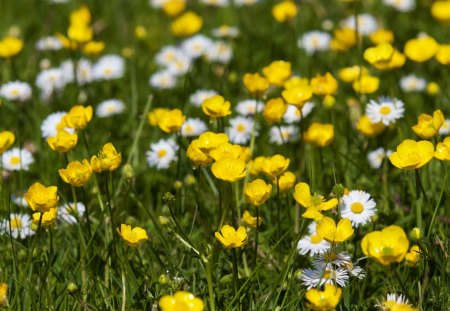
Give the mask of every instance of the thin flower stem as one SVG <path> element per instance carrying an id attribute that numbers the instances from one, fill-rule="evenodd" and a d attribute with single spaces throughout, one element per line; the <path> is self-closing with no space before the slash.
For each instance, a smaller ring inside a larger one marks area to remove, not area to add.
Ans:
<path id="1" fill-rule="evenodd" d="M 84 187 L 81 187 L 83 199 L 85 207 L 85 217 L 88 230 L 89 236 L 89 238 L 92 234 L 91 230 L 91 226 L 89 212 L 88 204 L 86 195 L 86 191 L 85 191 Z"/>
<path id="2" fill-rule="evenodd" d="M 444 181 L 442 187 L 441 193 L 440 193 L 438 201 L 437 200 L 436 205 L 431 219 L 427 234 L 427 238 L 430 237 L 434 223 L 436 216 L 438 210 L 443 197 L 444 192 L 447 181 L 447 171 L 445 171 Z"/>
<path id="3" fill-rule="evenodd" d="M 238 289 L 238 268 L 237 257 L 237 253 L 236 248 L 232 248 L 233 262 L 233 278 L 234 290 L 234 294 L 237 295 Z"/>
<path id="4" fill-rule="evenodd" d="M 259 207 L 256 207 L 256 219 L 257 219 L 256 223 L 255 240 L 255 247 L 254 260 L 253 265 L 254 269 L 255 269 L 257 265 L 258 244 L 258 240 L 259 222 Z"/>
<path id="5" fill-rule="evenodd" d="M 211 268 L 211 263 L 209 260 L 206 264 L 206 266 L 205 270 L 208 287 L 209 303 L 210 309 L 211 311 L 215 311 L 215 299 L 213 286 Z"/>
<path id="6" fill-rule="evenodd" d="M 281 215 L 280 217 L 281 209 L 280 194 L 279 183 L 279 179 L 280 178 L 276 177 L 276 183 L 277 191 L 276 195 L 277 213 L 277 226 L 278 236 L 280 239 L 281 235 Z"/>
<path id="7" fill-rule="evenodd" d="M 414 170 L 415 174 L 416 188 L 416 222 L 417 226 L 421 231 L 422 229 L 422 200 L 419 200 L 421 196 L 421 191 L 423 188 L 421 184 L 420 175 L 419 170 L 415 169 L 417 170 Z M 423 190 L 424 197 L 426 201 L 428 201 L 425 195 Z"/>

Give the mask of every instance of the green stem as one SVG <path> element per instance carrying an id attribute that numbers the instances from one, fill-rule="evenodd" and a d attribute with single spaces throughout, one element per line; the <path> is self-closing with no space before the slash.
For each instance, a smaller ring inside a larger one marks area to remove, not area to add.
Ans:
<path id="1" fill-rule="evenodd" d="M 234 293 L 236 297 L 238 290 L 238 268 L 237 257 L 237 253 L 236 248 L 234 248 L 232 249 L 233 261 L 233 275 Z"/>
<path id="2" fill-rule="evenodd" d="M 215 301 L 213 285 L 212 280 L 211 266 L 211 262 L 209 260 L 206 264 L 206 268 L 205 269 L 208 287 L 209 299 L 210 310 L 213 311 L 215 311 Z"/>
<path id="3" fill-rule="evenodd" d="M 254 266 L 253 264 L 254 269 L 255 269 L 257 265 L 258 247 L 258 240 L 259 222 L 259 207 L 256 207 L 256 217 L 257 221 L 256 224 L 255 241 L 255 245 L 254 262 Z"/>

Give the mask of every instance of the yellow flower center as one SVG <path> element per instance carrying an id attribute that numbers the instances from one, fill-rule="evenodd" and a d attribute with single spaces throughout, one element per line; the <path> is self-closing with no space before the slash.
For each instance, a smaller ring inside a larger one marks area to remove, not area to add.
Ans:
<path id="1" fill-rule="evenodd" d="M 331 279 L 335 276 L 334 275 L 333 271 L 325 270 L 323 274 L 323 278 L 326 279 Z"/>
<path id="2" fill-rule="evenodd" d="M 334 252 L 328 252 L 330 253 L 325 253 L 324 255 L 324 259 L 326 262 L 330 262 L 334 261 L 337 257 L 336 253 Z"/>
<path id="3" fill-rule="evenodd" d="M 22 228 L 22 223 L 20 218 L 16 217 L 12 218 L 10 222 L 11 228 L 12 229 L 17 229 Z"/>
<path id="4" fill-rule="evenodd" d="M 193 127 L 190 125 L 186 125 L 184 130 L 185 130 L 186 133 L 192 133 L 193 131 Z"/>
<path id="5" fill-rule="evenodd" d="M 20 163 L 20 157 L 18 156 L 13 156 L 12 158 L 11 156 L 10 163 L 10 164 L 15 165 L 21 164 Z"/>
<path id="6" fill-rule="evenodd" d="M 363 212 L 364 208 L 364 207 L 360 202 L 356 202 L 351 205 L 351 211 L 356 214 L 359 214 Z"/>
<path id="7" fill-rule="evenodd" d="M 241 123 L 237 125 L 236 130 L 241 133 L 242 133 L 246 131 L 246 126 L 243 124 Z"/>
<path id="8" fill-rule="evenodd" d="M 167 150 L 163 149 L 161 149 L 157 154 L 159 158 L 161 158 L 167 155 Z"/>
<path id="9" fill-rule="evenodd" d="M 314 195 L 311 197 L 311 201 L 310 201 L 312 206 L 318 206 L 322 204 L 323 202 L 323 197 L 320 195 Z"/>
<path id="10" fill-rule="evenodd" d="M 391 112 L 391 108 L 387 106 L 383 106 L 383 108 L 382 106 L 379 112 L 383 115 L 389 115 Z"/>
<path id="11" fill-rule="evenodd" d="M 19 93 L 18 89 L 12 89 L 11 91 L 11 95 L 14 96 L 18 96 L 19 94 Z"/>
<path id="12" fill-rule="evenodd" d="M 112 106 L 108 106 L 106 110 L 107 110 L 108 113 L 112 113 L 116 111 L 114 110 L 116 110 L 114 106 L 110 105 Z"/>
<path id="13" fill-rule="evenodd" d="M 322 238 L 318 235 L 312 235 L 310 239 L 311 243 L 316 244 L 320 243 L 322 240 Z"/>
<path id="14" fill-rule="evenodd" d="M 112 73 L 112 69 L 110 68 L 106 68 L 103 70 L 103 74 L 106 75 L 110 75 Z"/>

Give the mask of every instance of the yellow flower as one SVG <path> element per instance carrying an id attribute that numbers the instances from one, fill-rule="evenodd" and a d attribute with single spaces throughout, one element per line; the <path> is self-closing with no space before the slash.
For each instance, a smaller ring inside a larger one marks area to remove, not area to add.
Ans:
<path id="1" fill-rule="evenodd" d="M 315 219 L 317 220 L 322 218 L 323 216 L 320 212 L 332 209 L 338 204 L 338 200 L 335 198 L 325 201 L 324 197 L 318 194 L 311 195 L 310 187 L 307 183 L 299 182 L 295 187 L 294 195 L 294 199 L 302 206 L 306 208 L 306 212 L 302 216 L 306 218 Z"/>
<path id="2" fill-rule="evenodd" d="M 171 25 L 171 29 L 172 33 L 179 37 L 183 37 L 190 36 L 196 33 L 201 29 L 203 25 L 203 21 L 201 17 L 192 11 L 188 11 L 173 21 Z"/>
<path id="3" fill-rule="evenodd" d="M 358 93 L 365 94 L 371 94 L 377 91 L 379 87 L 380 82 L 379 78 L 369 75 L 364 75 L 359 79 L 355 80 L 352 84 L 352 88 Z"/>
<path id="4" fill-rule="evenodd" d="M 393 43 L 394 41 L 394 35 L 392 31 L 385 29 L 379 28 L 381 29 L 379 29 L 371 34 L 370 35 L 369 37 L 373 44 L 377 44 L 376 45 L 384 43 Z"/>
<path id="5" fill-rule="evenodd" d="M 206 133 L 201 134 L 198 139 L 198 143 L 197 147 L 204 153 L 208 155 L 214 149 L 223 144 L 228 142 L 228 137 L 226 134 L 222 133 L 204 132 Z"/>
<path id="6" fill-rule="evenodd" d="M 372 47 L 365 50 L 363 55 L 365 60 L 378 69 L 383 70 L 387 70 L 403 66 L 406 60 L 403 54 L 398 51 L 389 43 L 382 43 L 374 47 Z"/>
<path id="7" fill-rule="evenodd" d="M 69 163 L 66 169 L 61 169 L 58 171 L 60 176 L 64 182 L 71 184 L 72 186 L 79 187 L 84 186 L 88 181 L 92 173 L 92 169 L 88 161 L 84 159 L 81 164 L 79 161 L 73 161 Z"/>
<path id="8" fill-rule="evenodd" d="M 196 168 L 202 165 L 208 165 L 212 163 L 213 159 L 203 152 L 199 147 L 200 143 L 198 139 L 192 141 L 188 148 L 186 152 L 186 155 L 191 161 Z"/>
<path id="9" fill-rule="evenodd" d="M 247 233 L 246 229 L 242 226 L 240 226 L 236 231 L 232 226 L 228 225 L 224 225 L 220 230 L 220 234 L 219 232 L 215 232 L 215 237 L 227 248 L 237 248 L 242 247 L 246 244 L 247 240 Z"/>
<path id="10" fill-rule="evenodd" d="M 440 45 L 435 56 L 436 59 L 440 64 L 445 65 L 450 65 L 450 44 L 446 44 L 444 45 Z"/>
<path id="11" fill-rule="evenodd" d="M 354 231 L 352 227 L 351 221 L 349 219 L 345 218 L 340 219 L 337 226 L 333 218 L 327 217 L 323 217 L 319 222 L 316 227 L 317 234 L 322 238 L 331 243 L 341 243 L 349 239 L 353 235 Z"/>
<path id="12" fill-rule="evenodd" d="M 280 193 L 286 193 L 294 186 L 296 181 L 296 177 L 292 172 L 288 171 L 287 170 L 284 174 L 279 177 L 279 181 L 278 181 Z"/>
<path id="13" fill-rule="evenodd" d="M 297 7 L 294 1 L 289 0 L 285 0 L 273 6 L 272 11 L 272 16 L 279 22 L 283 22 L 294 19 L 297 15 L 298 11 Z"/>
<path id="14" fill-rule="evenodd" d="M 262 168 L 262 172 L 273 179 L 283 174 L 289 166 L 290 160 L 281 155 L 277 154 L 273 156 L 265 158 L 264 161 Z"/>
<path id="15" fill-rule="evenodd" d="M 12 146 L 15 141 L 15 136 L 13 132 L 7 131 L 1 131 L 0 134 L 0 155 L 4 153 L 7 149 Z"/>
<path id="16" fill-rule="evenodd" d="M 214 176 L 219 179 L 228 182 L 235 182 L 245 177 L 246 175 L 246 164 L 243 159 L 227 158 L 223 158 L 211 165 L 211 170 Z"/>
<path id="17" fill-rule="evenodd" d="M 239 145 L 235 145 L 228 143 L 223 143 L 218 146 L 218 147 L 214 149 L 209 152 L 209 156 L 215 160 L 213 161 L 217 161 L 223 158 L 240 158 L 242 154 L 242 147 Z"/>
<path id="18" fill-rule="evenodd" d="M 324 290 L 322 291 L 315 288 L 308 290 L 305 294 L 305 298 L 310 302 L 309 306 L 312 310 L 323 311 L 330 311 L 335 309 L 339 302 L 342 294 L 342 289 L 331 284 L 324 284 Z"/>
<path id="19" fill-rule="evenodd" d="M 413 131 L 420 137 L 423 139 L 430 139 L 437 134 L 445 119 L 443 114 L 441 110 L 437 110 L 433 112 L 433 116 L 426 114 L 421 114 L 418 119 L 418 123 L 412 127 Z"/>
<path id="20" fill-rule="evenodd" d="M 64 130 L 58 130 L 56 136 L 47 138 L 47 142 L 48 144 L 51 149 L 58 152 L 65 153 L 71 150 L 77 145 L 78 139 L 78 135 L 75 133 L 70 133 Z"/>
<path id="21" fill-rule="evenodd" d="M 117 152 L 115 148 L 112 143 L 106 143 L 102 148 L 102 149 L 98 154 L 91 157 L 90 164 L 93 171 L 100 173 L 104 171 L 113 171 L 118 168 L 121 162 L 122 158 L 121 154 Z"/>
<path id="22" fill-rule="evenodd" d="M 161 311 L 204 311 L 204 302 L 199 298 L 188 292 L 183 291 L 179 291 L 172 295 L 167 295 L 162 297 L 159 301 L 159 306 L 161 309 Z"/>
<path id="23" fill-rule="evenodd" d="M 266 157 L 260 156 L 258 157 L 257 157 L 250 162 L 249 167 L 250 174 L 253 176 L 259 175 L 263 170 L 263 166 L 265 165 Z"/>
<path id="24" fill-rule="evenodd" d="M 67 31 L 68 38 L 73 41 L 77 43 L 87 43 L 87 42 L 92 40 L 93 36 L 93 30 L 89 25 L 73 24 L 71 25 L 70 25 Z"/>
<path id="25" fill-rule="evenodd" d="M 446 137 L 443 142 L 439 142 L 436 147 L 436 150 L 434 154 L 434 157 L 440 160 L 445 161 L 450 161 L 450 137 Z"/>
<path id="26" fill-rule="evenodd" d="M 432 143 L 428 141 L 423 140 L 417 142 L 413 140 L 404 140 L 401 144 L 397 146 L 397 151 L 392 153 L 389 157 L 391 163 L 398 168 L 403 169 L 409 170 L 413 169 L 417 169 L 423 166 L 429 162 L 433 158 L 434 154 L 434 147 Z"/>
<path id="27" fill-rule="evenodd" d="M 97 55 L 103 51 L 105 47 L 105 43 L 104 42 L 96 41 L 91 41 L 87 43 L 86 43 L 83 48 L 83 53 L 90 56 L 94 56 Z"/>
<path id="28" fill-rule="evenodd" d="M 305 133 L 303 137 L 306 142 L 314 146 L 319 147 L 324 147 L 332 143 L 334 136 L 334 129 L 332 124 L 322 124 L 315 122 L 313 122 Z"/>
<path id="29" fill-rule="evenodd" d="M 186 118 L 180 109 L 174 109 L 172 110 L 168 110 L 161 114 L 158 120 L 158 125 L 161 130 L 167 133 L 176 132 L 180 129 L 183 123 L 185 122 Z"/>
<path id="30" fill-rule="evenodd" d="M 56 186 L 45 187 L 45 186 L 38 182 L 37 182 L 32 185 L 24 195 L 24 197 L 28 205 L 33 211 L 42 212 L 48 212 L 51 208 L 56 207 L 59 201 L 59 197 L 57 191 L 58 191 Z"/>
<path id="31" fill-rule="evenodd" d="M 434 96 L 438 94 L 439 94 L 440 90 L 440 86 L 435 82 L 429 82 L 427 85 L 426 90 L 428 95 Z"/>
<path id="32" fill-rule="evenodd" d="M 374 231 L 365 235 L 361 242 L 361 247 L 364 254 L 369 257 L 372 258 L 383 266 L 388 266 L 395 262 L 399 263 L 404 259 L 409 247 L 409 241 L 404 231 L 401 227 L 394 225 L 382 229 L 382 231 Z"/>
<path id="33" fill-rule="evenodd" d="M 247 203 L 252 205 L 258 207 L 265 203 L 270 197 L 272 192 L 272 185 L 267 183 L 261 179 L 257 179 L 244 185 L 244 197 Z"/>
<path id="34" fill-rule="evenodd" d="M 5 283 L 0 283 L 0 307 L 4 307 L 8 305 L 8 297 L 7 293 L 8 289 L 8 285 Z"/>
<path id="35" fill-rule="evenodd" d="M 406 263 L 411 267 L 415 265 L 419 261 L 420 257 L 420 249 L 418 245 L 415 245 L 411 247 L 410 250 L 405 256 Z"/>
<path id="36" fill-rule="evenodd" d="M 309 84 L 309 79 L 296 76 L 290 78 L 283 83 L 283 87 L 286 89 L 293 88 L 291 87 L 298 86 L 308 86 Z"/>
<path id="37" fill-rule="evenodd" d="M 248 210 L 245 210 L 241 219 L 245 226 L 252 228 L 256 228 L 257 226 L 257 220 L 259 220 L 258 226 L 260 226 L 262 224 L 263 220 L 261 217 L 253 217 Z"/>
<path id="38" fill-rule="evenodd" d="M 75 25 L 87 25 L 90 23 L 91 19 L 91 15 L 88 7 L 84 5 L 78 9 L 71 12 L 70 17 L 70 24 Z"/>
<path id="39" fill-rule="evenodd" d="M 93 116 L 93 110 L 92 106 L 89 106 L 85 107 L 81 105 L 77 105 L 72 107 L 68 113 L 64 116 L 62 122 L 63 122 L 65 126 L 78 130 L 84 129 L 91 120 Z"/>
<path id="40" fill-rule="evenodd" d="M 231 114 L 231 110 L 230 109 L 231 105 L 229 101 L 226 101 L 223 97 L 219 95 L 215 95 L 205 100 L 202 104 L 202 109 L 205 114 L 215 119 L 226 116 Z"/>
<path id="41" fill-rule="evenodd" d="M 155 108 L 147 114 L 147 119 L 148 123 L 152 126 L 154 126 L 158 125 L 158 121 L 161 117 L 164 114 L 170 110 L 166 108 Z"/>
<path id="42" fill-rule="evenodd" d="M 431 9 L 431 13 L 434 18 L 441 22 L 450 22 L 450 1 L 446 0 L 447 1 L 436 1 L 432 4 Z"/>
<path id="43" fill-rule="evenodd" d="M 284 102 L 282 98 L 275 98 L 269 100 L 264 107 L 263 112 L 263 116 L 266 121 L 271 124 L 280 122 L 286 112 L 288 105 Z"/>
<path id="44" fill-rule="evenodd" d="M 338 83 L 331 73 L 327 72 L 326 74 L 322 75 L 318 75 L 315 77 L 311 79 L 311 86 L 315 95 L 323 96 L 335 94 L 337 90 L 338 86 Z"/>
<path id="45" fill-rule="evenodd" d="M 252 94 L 261 94 L 265 92 L 268 88 L 269 86 L 269 82 L 263 77 L 258 73 L 250 74 L 248 73 L 244 75 L 243 81 L 244 85 L 248 91 Z"/>
<path id="46" fill-rule="evenodd" d="M 282 92 L 282 96 L 286 101 L 288 103 L 294 105 L 298 108 L 301 109 L 306 102 L 307 101 L 312 97 L 313 93 L 313 89 L 308 85 L 297 85 L 299 86 L 294 86 L 290 88 L 286 89 Z"/>
<path id="47" fill-rule="evenodd" d="M 419 37 L 421 38 L 412 39 L 406 42 L 404 49 L 405 55 L 410 59 L 416 62 L 422 62 L 426 61 L 430 59 L 435 55 L 437 51 L 439 46 L 435 39 L 431 37 Z"/>
<path id="48" fill-rule="evenodd" d="M 9 58 L 18 54 L 23 48 L 23 41 L 17 38 L 13 37 L 6 37 L 1 40 L 0 41 L 0 57 L 3 58 Z"/>
<path id="49" fill-rule="evenodd" d="M 332 39 L 331 46 L 332 50 L 341 51 L 345 51 L 351 48 L 356 45 L 357 42 L 359 41 L 360 37 L 358 38 L 357 34 L 354 29 L 348 28 L 339 28 L 334 31 L 334 38 Z"/>
<path id="50" fill-rule="evenodd" d="M 367 75 L 368 72 L 366 68 L 355 65 L 356 66 L 342 68 L 339 72 L 338 75 L 341 80 L 347 83 L 350 83 L 356 80 L 362 76 Z"/>
<path id="51" fill-rule="evenodd" d="M 31 223 L 35 226 L 38 226 L 41 218 L 42 218 L 41 223 L 41 227 L 47 228 L 53 224 L 57 218 L 58 213 L 58 209 L 55 207 L 51 207 L 48 211 L 44 212 L 37 212 L 32 214 L 33 219 Z"/>
<path id="52" fill-rule="evenodd" d="M 146 240 L 148 240 L 148 236 L 145 229 L 138 227 L 131 229 L 131 225 L 121 224 L 121 229 L 117 228 L 117 230 L 119 234 L 126 243 L 131 246 L 137 246 L 141 243 Z"/>
<path id="53" fill-rule="evenodd" d="M 285 61 L 279 60 L 273 62 L 267 66 L 263 68 L 263 73 L 271 85 L 272 84 L 278 86 L 282 86 L 285 81 L 291 76 L 292 72 L 291 63 Z"/>
<path id="54" fill-rule="evenodd" d="M 364 136 L 369 137 L 374 137 L 381 133 L 385 130 L 386 126 L 381 122 L 377 123 L 373 123 L 367 115 L 363 115 L 358 121 L 356 124 L 356 127 Z"/>
<path id="55" fill-rule="evenodd" d="M 165 1 L 163 5 L 163 9 L 166 15 L 171 16 L 175 16 L 181 13 L 185 9 L 186 5 L 186 1 L 184 0 L 167 0 L 169 1 Z"/>

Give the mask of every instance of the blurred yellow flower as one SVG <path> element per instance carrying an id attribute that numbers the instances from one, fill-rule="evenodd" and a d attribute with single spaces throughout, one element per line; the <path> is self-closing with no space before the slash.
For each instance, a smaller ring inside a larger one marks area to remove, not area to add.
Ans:
<path id="1" fill-rule="evenodd" d="M 74 105 L 69 111 L 63 118 L 62 121 L 65 126 L 78 130 L 84 129 L 91 120 L 93 116 L 93 110 L 92 106 L 89 106 L 85 107 L 81 105 Z"/>
<path id="2" fill-rule="evenodd" d="M 37 212 L 32 214 L 33 220 L 32 219 L 32 224 L 37 227 L 38 226 L 40 221 L 41 221 L 41 227 L 47 228 L 53 224 L 56 221 L 58 213 L 58 209 L 55 207 L 51 207 L 48 211 L 44 212 Z"/>
<path id="3" fill-rule="evenodd" d="M 431 37 L 425 36 L 407 41 L 404 48 L 404 52 L 407 57 L 412 60 L 416 62 L 423 62 L 428 60 L 432 58 L 437 52 L 439 46 L 435 39 Z"/>
<path id="4" fill-rule="evenodd" d="M 354 65 L 356 66 L 346 67 L 341 69 L 338 74 L 339 78 L 343 81 L 347 83 L 350 83 L 356 80 L 361 76 L 367 75 L 368 72 L 367 68 Z"/>
<path id="5" fill-rule="evenodd" d="M 58 130 L 56 136 L 47 138 L 47 142 L 48 144 L 51 149 L 58 152 L 65 153 L 71 150 L 77 145 L 78 139 L 78 135 L 75 133 L 71 133 L 65 130 Z"/>
<path id="6" fill-rule="evenodd" d="M 243 223 L 246 227 L 255 228 L 257 227 L 257 220 L 259 220 L 258 226 L 260 226 L 261 225 L 263 221 L 262 217 L 253 217 L 248 210 L 245 210 L 243 213 L 242 219 L 241 219 Z"/>
<path id="7" fill-rule="evenodd" d="M 438 134 L 439 130 L 443 123 L 445 119 L 442 111 L 438 109 L 434 111 L 433 116 L 426 114 L 421 114 L 418 119 L 418 123 L 412 127 L 413 131 L 420 137 L 423 139 L 430 139 Z"/>
<path id="8" fill-rule="evenodd" d="M 223 143 L 218 146 L 218 147 L 214 149 L 209 152 L 209 156 L 215 160 L 213 161 L 217 161 L 223 158 L 241 158 L 242 154 L 243 151 L 241 146 L 228 143 Z"/>
<path id="9" fill-rule="evenodd" d="M 74 25 L 70 25 L 67 31 L 68 38 L 73 41 L 77 43 L 87 43 L 87 42 L 92 40 L 93 36 L 93 31 L 91 27 L 87 25 L 86 25 L 72 24 Z"/>
<path id="10" fill-rule="evenodd" d="M 173 295 L 166 295 L 162 297 L 159 301 L 159 306 L 161 309 L 161 311 L 204 311 L 204 302 L 199 298 L 188 292 L 184 291 L 178 291 Z"/>
<path id="11" fill-rule="evenodd" d="M 277 154 L 270 157 L 268 157 L 264 158 L 264 161 L 262 165 L 262 172 L 273 179 L 277 178 L 278 177 L 284 173 L 288 167 L 291 160 L 279 154 Z"/>
<path id="12" fill-rule="evenodd" d="M 327 146 L 333 142 L 334 136 L 334 128 L 332 124 L 324 124 L 313 122 L 303 136 L 305 142 L 317 147 L 323 147 Z"/>
<path id="13" fill-rule="evenodd" d="M 450 137 L 446 137 L 443 142 L 439 142 L 436 147 L 436 150 L 434 154 L 434 157 L 440 160 L 445 161 L 450 161 Z"/>
<path id="14" fill-rule="evenodd" d="M 228 137 L 226 134 L 222 133 L 204 132 L 206 133 L 201 134 L 198 139 L 198 143 L 197 147 L 204 153 L 208 155 L 214 149 L 223 144 L 228 142 Z"/>
<path id="15" fill-rule="evenodd" d="M 191 142 L 191 143 L 188 147 L 186 152 L 186 156 L 190 159 L 194 166 L 196 168 L 202 165 L 208 165 L 213 162 L 213 159 L 203 152 L 199 147 L 200 141 L 197 139 Z"/>
<path id="16" fill-rule="evenodd" d="M 406 253 L 405 258 L 405 260 L 408 266 L 412 267 L 412 266 L 416 265 L 420 258 L 420 249 L 418 245 L 413 245 L 410 249 L 408 253 Z"/>
<path id="17" fill-rule="evenodd" d="M 203 25 L 203 21 L 201 17 L 197 14 L 191 11 L 188 11 L 173 21 L 171 25 L 171 30 L 173 34 L 177 36 L 182 37 L 190 36 L 196 33 L 201 29 Z"/>
<path id="18" fill-rule="evenodd" d="M 336 224 L 333 218 L 326 217 L 321 218 L 316 227 L 317 234 L 322 238 L 331 243 L 341 243 L 349 239 L 353 235 L 354 231 L 350 220 L 346 218 L 343 218 L 339 220 L 338 224 Z"/>
<path id="19" fill-rule="evenodd" d="M 358 38 L 357 33 L 353 29 L 345 27 L 346 28 L 339 28 L 334 31 L 334 36 L 331 43 L 331 46 L 333 50 L 341 51 L 345 51 L 351 48 L 356 45 L 356 44 L 361 37 Z"/>
<path id="20" fill-rule="evenodd" d="M 269 82 L 263 77 L 258 73 L 250 74 L 251 73 L 246 73 L 243 78 L 243 81 L 244 85 L 248 91 L 252 94 L 260 95 L 261 94 L 265 92 L 269 87 Z"/>
<path id="21" fill-rule="evenodd" d="M 278 97 L 279 98 L 274 98 L 269 100 L 264 107 L 263 112 L 263 116 L 266 121 L 270 124 L 276 123 L 280 122 L 287 110 L 288 106 L 284 101 L 283 99 Z"/>
<path id="22" fill-rule="evenodd" d="M 251 161 L 249 165 L 250 174 L 253 176 L 260 175 L 258 174 L 262 173 L 263 166 L 265 165 L 266 157 L 260 156 L 258 156 Z"/>
<path id="23" fill-rule="evenodd" d="M 286 193 L 295 185 L 296 179 L 296 177 L 293 172 L 287 171 L 283 173 L 279 178 L 278 185 L 279 183 L 279 189 L 281 193 Z"/>
<path id="24" fill-rule="evenodd" d="M 46 187 L 40 183 L 38 181 L 32 185 L 24 195 L 24 197 L 28 205 L 33 211 L 40 212 L 48 212 L 51 208 L 56 207 L 59 201 L 58 190 L 56 186 L 52 186 Z"/>
<path id="25" fill-rule="evenodd" d="M 181 127 L 184 122 L 185 122 L 186 118 L 180 109 L 175 109 L 171 110 L 168 110 L 163 113 L 159 116 L 158 123 L 159 128 L 163 131 L 167 133 L 178 132 Z"/>
<path id="26" fill-rule="evenodd" d="M 103 51 L 105 47 L 105 43 L 100 41 L 90 41 L 86 43 L 83 48 L 83 53 L 90 56 L 94 56 L 97 55 Z"/>
<path id="27" fill-rule="evenodd" d="M 8 295 L 7 293 L 8 289 L 8 285 L 5 283 L 0 283 L 0 307 L 4 307 L 8 306 Z"/>
<path id="28" fill-rule="evenodd" d="M 406 61 L 405 56 L 398 51 L 389 43 L 381 43 L 374 47 L 369 48 L 365 50 L 363 55 L 364 59 L 376 68 L 382 70 L 387 70 L 402 67 Z"/>
<path id="29" fill-rule="evenodd" d="M 284 82 L 282 86 L 286 89 L 293 88 L 291 87 L 298 86 L 308 86 L 309 84 L 310 83 L 308 78 L 301 77 L 297 76 L 293 76 Z"/>
<path id="30" fill-rule="evenodd" d="M 392 31 L 385 29 L 381 28 L 371 34 L 370 35 L 369 37 L 372 43 L 376 45 L 378 45 L 384 43 L 393 43 L 394 41 L 394 34 Z"/>
<path id="31" fill-rule="evenodd" d="M 297 16 L 298 10 L 298 9 L 294 1 L 289 0 L 285 0 L 277 4 L 272 7 L 272 16 L 279 22 L 283 22 L 288 21 L 293 19 Z"/>
<path id="32" fill-rule="evenodd" d="M 309 306 L 312 310 L 319 311 L 330 311 L 335 309 L 339 302 L 342 294 L 342 289 L 331 284 L 324 284 L 324 290 L 320 290 L 315 288 L 308 290 L 305 294 L 305 298 L 309 301 Z"/>
<path id="33" fill-rule="evenodd" d="M 331 73 L 327 72 L 326 74 L 322 75 L 318 75 L 311 79 L 311 86 L 315 95 L 323 96 L 335 94 L 338 88 L 338 83 Z"/>
<path id="34" fill-rule="evenodd" d="M 372 123 L 372 122 L 368 116 L 364 114 L 356 123 L 356 127 L 364 136 L 369 137 L 374 137 L 381 133 L 385 130 L 386 126 L 381 122 L 376 123 Z"/>
<path id="35" fill-rule="evenodd" d="M 302 206 L 307 209 L 305 213 L 302 216 L 306 218 L 318 220 L 324 216 L 320 213 L 323 211 L 329 210 L 337 206 L 338 200 L 335 198 L 326 201 L 322 195 L 317 194 L 311 195 L 310 187 L 307 183 L 299 182 L 295 187 L 294 196 L 294 200 Z"/>
<path id="36" fill-rule="evenodd" d="M 23 47 L 23 41 L 17 38 L 13 37 L 6 37 L 1 40 L 0 41 L 0 57 L 3 58 L 9 58 L 16 55 L 22 51 Z"/>
<path id="37" fill-rule="evenodd" d="M 228 182 L 235 182 L 245 177 L 246 175 L 246 164 L 243 159 L 227 158 L 223 158 L 211 165 L 211 170 L 214 176 L 219 179 Z"/>
<path id="38" fill-rule="evenodd" d="M 147 114 L 147 120 L 150 125 L 154 126 L 158 125 L 158 121 L 164 113 L 168 112 L 170 110 L 166 108 L 156 108 L 152 110 Z"/>
<path id="39" fill-rule="evenodd" d="M 450 44 L 443 44 L 445 45 L 440 45 L 435 56 L 436 59 L 440 64 L 445 65 L 450 65 Z"/>
<path id="40" fill-rule="evenodd" d="M 399 263 L 404 259 L 409 247 L 409 241 L 404 231 L 401 227 L 394 225 L 387 227 L 380 231 L 373 231 L 365 235 L 361 242 L 361 247 L 364 254 L 384 266 L 388 266 L 395 262 Z"/>
<path id="41" fill-rule="evenodd" d="M 88 25 L 91 21 L 91 15 L 89 9 L 85 4 L 78 9 L 71 12 L 70 17 L 70 24 L 75 25 Z"/>
<path id="42" fill-rule="evenodd" d="M 183 12 L 186 6 L 186 0 L 168 0 L 164 2 L 163 6 L 163 10 L 167 16 L 175 16 Z"/>
<path id="43" fill-rule="evenodd" d="M 117 231 L 124 241 L 129 245 L 134 247 L 149 239 L 147 233 L 145 229 L 139 227 L 135 227 L 132 229 L 130 225 L 122 224 L 121 223 L 120 231 L 117 227 Z"/>
<path id="44" fill-rule="evenodd" d="M 0 134 L 0 155 L 2 154 L 14 144 L 15 140 L 15 136 L 13 132 L 9 131 L 1 131 Z"/>
<path id="45" fill-rule="evenodd" d="M 68 165 L 66 169 L 59 169 L 59 174 L 63 181 L 72 185 L 72 186 L 79 187 L 84 186 L 88 181 L 92 173 L 92 169 L 88 160 L 84 159 L 81 164 L 79 161 L 71 161 Z"/>
<path id="46" fill-rule="evenodd" d="M 355 92 L 363 94 L 371 94 L 377 91 L 379 87 L 380 83 L 380 82 L 379 78 L 374 76 L 368 75 L 364 75 L 352 82 L 352 87 L 355 91 Z"/>
<path id="47" fill-rule="evenodd" d="M 267 66 L 262 69 L 263 73 L 271 85 L 272 84 L 278 86 L 282 86 L 284 82 L 288 79 L 289 79 L 292 74 L 292 68 L 291 63 L 282 60 L 273 61 L 273 62 Z"/>
<path id="48" fill-rule="evenodd" d="M 434 154 L 434 147 L 432 143 L 428 141 L 424 140 L 417 142 L 413 140 L 404 140 L 401 144 L 397 146 L 397 151 L 393 152 L 389 157 L 391 163 L 398 168 L 408 170 L 417 169 L 423 166 L 429 162 L 433 158 Z"/>
<path id="49" fill-rule="evenodd" d="M 219 232 L 215 232 L 215 237 L 227 248 L 238 248 L 242 247 L 246 244 L 247 240 L 247 233 L 246 229 L 242 226 L 240 226 L 236 231 L 232 226 L 228 225 L 224 225 L 220 230 L 220 234 Z"/>
<path id="50" fill-rule="evenodd" d="M 436 1 L 432 4 L 431 9 L 431 13 L 434 18 L 441 22 L 450 22 L 450 1 L 446 0 L 444 1 Z"/>
<path id="51" fill-rule="evenodd" d="M 254 206 L 258 207 L 265 203 L 270 197 L 272 192 L 272 185 L 267 183 L 261 179 L 257 179 L 253 181 L 245 184 L 244 189 L 244 197 L 247 203 Z"/>
<path id="52" fill-rule="evenodd" d="M 204 113 L 212 118 L 216 119 L 222 117 L 227 116 L 231 114 L 231 110 L 230 109 L 231 105 L 229 101 L 226 101 L 223 97 L 219 95 L 215 95 L 205 100 L 202 104 L 202 109 Z"/>
<path id="53" fill-rule="evenodd" d="M 288 103 L 294 105 L 298 108 L 301 109 L 306 102 L 312 97 L 313 93 L 313 89 L 308 85 L 297 85 L 299 86 L 294 86 L 289 88 L 282 91 L 282 96 L 286 101 Z"/>
<path id="54" fill-rule="evenodd" d="M 90 163 L 92 170 L 98 173 L 105 171 L 113 171 L 118 168 L 122 160 L 121 154 L 117 152 L 113 144 L 111 143 L 106 143 L 102 148 L 98 154 L 91 157 Z"/>
<path id="55" fill-rule="evenodd" d="M 438 94 L 440 91 L 440 86 L 435 82 L 429 82 L 426 89 L 427 93 L 428 94 L 433 96 Z"/>

